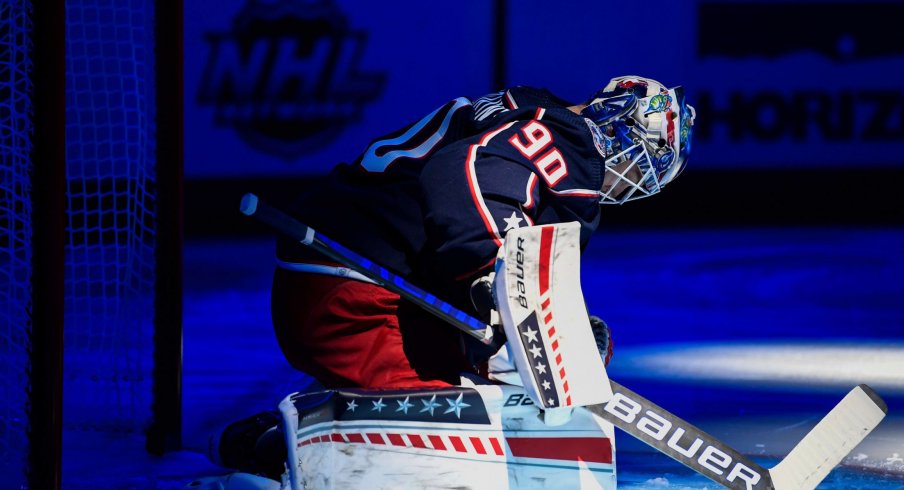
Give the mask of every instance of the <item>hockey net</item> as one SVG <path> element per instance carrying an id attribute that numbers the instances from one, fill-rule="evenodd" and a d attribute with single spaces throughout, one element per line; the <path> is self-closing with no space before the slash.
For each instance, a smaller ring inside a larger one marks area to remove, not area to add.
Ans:
<path id="1" fill-rule="evenodd" d="M 128 434 L 141 431 L 150 414 L 153 331 L 155 217 L 154 198 L 155 172 L 153 44 L 153 2 L 131 1 L 116 9 L 102 7 L 100 2 L 84 0 L 67 3 L 67 103 L 66 114 L 67 166 L 67 232 L 65 292 L 65 354 L 64 429 L 89 434 L 99 431 L 113 431 Z"/>
<path id="2" fill-rule="evenodd" d="M 159 382 L 154 383 L 155 362 L 181 362 L 181 359 L 156 359 L 155 310 L 159 306 L 155 283 L 158 273 L 157 240 L 160 223 L 158 212 L 157 146 L 154 0 L 130 0 L 112 3 L 99 0 L 71 0 L 66 2 L 66 191 L 64 299 L 63 460 L 64 488 L 79 488 L 78 471 L 69 471 L 71 457 L 92 458 L 84 449 L 108 446 L 111 440 L 129 450 L 145 452 L 145 433 L 152 424 Z M 31 171 L 38 162 L 31 162 L 31 98 L 35 82 L 30 79 L 31 17 L 39 3 L 15 2 L 0 5 L 0 138 L 3 180 L 0 198 L 0 245 L 2 318 L 0 352 L 0 467 L 10 488 L 26 488 L 30 391 L 32 235 Z"/>
<path id="3" fill-rule="evenodd" d="M 29 314 L 32 238 L 31 203 L 29 198 L 30 180 L 30 151 L 32 126 L 30 118 L 32 84 L 27 74 L 31 72 L 30 42 L 31 21 L 27 7 L 4 2 L 0 8 L 0 75 L 0 161 L 0 262 L 0 350 L 0 473 L 10 488 L 23 488 L 25 481 L 24 469 L 28 442 L 26 434 L 27 426 L 26 412 L 28 381 L 30 322 Z"/>

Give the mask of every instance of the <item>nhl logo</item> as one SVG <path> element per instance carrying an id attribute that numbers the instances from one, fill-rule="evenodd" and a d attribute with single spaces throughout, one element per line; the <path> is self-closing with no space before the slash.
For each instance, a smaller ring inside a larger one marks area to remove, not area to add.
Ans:
<path id="1" fill-rule="evenodd" d="M 365 104 L 376 99 L 382 91 L 385 79 L 384 73 L 364 72 L 359 67 L 366 40 L 366 32 L 349 28 L 347 19 L 331 0 L 248 0 L 234 20 L 231 32 L 208 32 L 207 39 L 211 48 L 197 96 L 200 105 L 214 107 L 215 124 L 234 128 L 240 138 L 259 151 L 279 156 L 289 160 L 324 147 L 337 137 L 348 124 L 359 119 Z"/>

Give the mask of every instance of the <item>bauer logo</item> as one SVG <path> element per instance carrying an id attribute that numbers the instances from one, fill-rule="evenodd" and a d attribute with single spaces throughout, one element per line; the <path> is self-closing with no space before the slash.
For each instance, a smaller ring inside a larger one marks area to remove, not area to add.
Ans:
<path id="1" fill-rule="evenodd" d="M 248 0 L 234 19 L 230 30 L 205 34 L 211 51 L 205 65 L 197 97 L 199 105 L 213 107 L 215 125 L 234 128 L 240 138 L 259 151 L 291 159 L 323 148 L 335 139 L 348 124 L 359 119 L 366 104 L 378 98 L 383 89 L 385 74 L 364 70 L 360 65 L 366 46 L 366 33 L 351 27 L 345 16 L 331 0 Z"/>
<path id="2" fill-rule="evenodd" d="M 741 461 L 741 456 L 733 450 L 723 446 L 710 436 L 693 427 L 681 427 L 679 420 L 667 412 L 660 413 L 657 409 L 620 392 L 616 392 L 604 407 L 604 411 L 630 425 L 627 427 L 619 426 L 641 440 L 661 450 L 670 456 L 729 488 L 751 490 L 773 488 L 770 477 L 761 473 L 761 468 L 754 464 L 748 465 Z"/>

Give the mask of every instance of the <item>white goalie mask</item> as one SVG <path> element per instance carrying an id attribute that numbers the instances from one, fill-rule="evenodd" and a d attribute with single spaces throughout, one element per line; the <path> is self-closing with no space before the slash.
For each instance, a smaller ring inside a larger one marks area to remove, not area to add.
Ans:
<path id="1" fill-rule="evenodd" d="M 613 79 L 590 99 L 581 113 L 593 130 L 599 150 L 604 155 L 604 185 L 600 192 L 600 204 L 620 204 L 656 194 L 685 168 L 691 147 L 692 128 L 695 116 L 694 108 L 686 103 L 682 87 L 667 88 L 657 81 L 637 76 L 624 76 Z"/>

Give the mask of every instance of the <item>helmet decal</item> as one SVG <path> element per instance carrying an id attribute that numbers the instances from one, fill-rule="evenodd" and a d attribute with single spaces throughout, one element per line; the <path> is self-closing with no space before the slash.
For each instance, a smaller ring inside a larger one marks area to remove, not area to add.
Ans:
<path id="1" fill-rule="evenodd" d="M 667 90 L 663 89 L 660 93 L 651 97 L 643 114 L 648 114 L 654 112 L 665 112 L 671 109 L 672 103 L 672 99 Z"/>
<path id="2" fill-rule="evenodd" d="M 611 155 L 611 142 L 608 142 L 599 126 L 593 121 L 585 117 L 584 120 L 587 125 L 590 129 L 594 144 L 595 147 L 600 154 L 605 158 Z"/>
<path id="3" fill-rule="evenodd" d="M 604 125 L 610 120 L 624 117 L 628 114 L 633 111 L 637 103 L 637 99 L 634 94 L 629 92 L 629 93 L 614 95 L 611 93 L 599 93 L 594 97 L 598 97 L 589 104 L 582 112 L 585 117 L 591 120 L 598 125 Z"/>
<path id="4" fill-rule="evenodd" d="M 680 143 L 682 151 L 689 153 L 691 149 L 691 141 L 693 118 L 694 116 L 692 107 L 691 110 L 683 111 L 681 119 L 680 138 Z"/>
<path id="5" fill-rule="evenodd" d="M 617 83 L 616 87 L 622 89 L 633 89 L 636 87 L 642 87 L 646 88 L 648 85 L 646 81 L 640 80 L 629 79 L 625 79 Z"/>
<path id="6" fill-rule="evenodd" d="M 653 162 L 653 166 L 657 172 L 663 172 L 669 168 L 673 162 L 674 156 L 674 151 L 668 150 L 659 155 Z"/>

